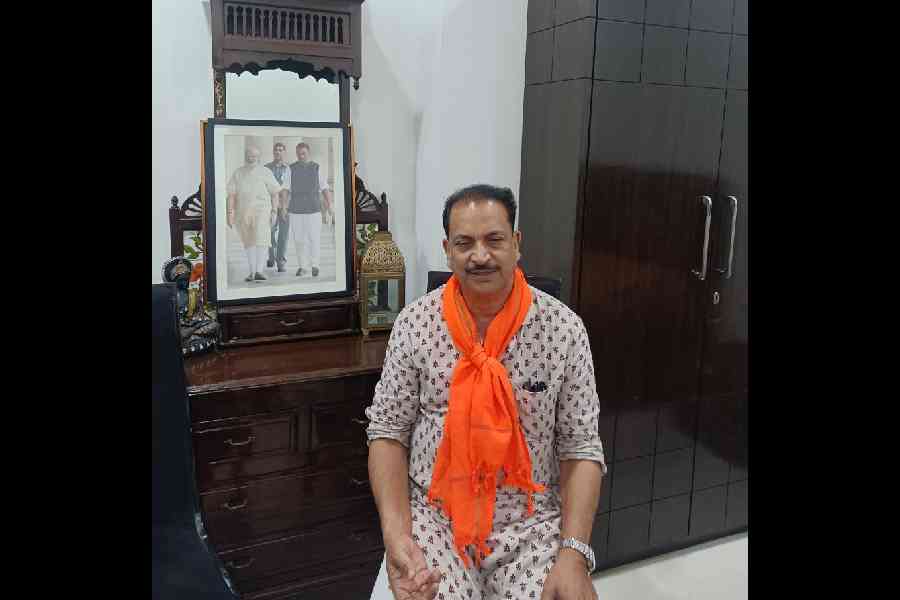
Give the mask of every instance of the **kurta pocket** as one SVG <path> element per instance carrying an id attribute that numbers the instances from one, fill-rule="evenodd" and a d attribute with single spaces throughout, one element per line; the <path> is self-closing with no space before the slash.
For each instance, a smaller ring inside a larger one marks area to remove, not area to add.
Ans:
<path id="1" fill-rule="evenodd" d="M 532 392 L 513 385 L 513 389 L 516 396 L 519 414 L 519 420 L 524 434 L 526 438 L 546 440 L 552 439 L 552 435 L 555 419 L 555 399 L 552 395 L 552 390 L 537 392 Z"/>

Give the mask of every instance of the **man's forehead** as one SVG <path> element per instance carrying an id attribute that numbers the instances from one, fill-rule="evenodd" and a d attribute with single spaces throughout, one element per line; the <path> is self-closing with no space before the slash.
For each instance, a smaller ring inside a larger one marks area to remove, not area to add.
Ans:
<path id="1" fill-rule="evenodd" d="M 469 228 L 462 226 L 453 226 L 451 234 L 451 238 L 468 238 L 485 237 L 493 235 L 509 235 L 509 227 L 503 228 L 487 228 L 473 227 Z"/>
<path id="2" fill-rule="evenodd" d="M 453 235 L 463 234 L 470 235 L 477 233 L 485 235 L 495 231 L 503 233 L 508 233 L 510 226 L 508 220 L 508 212 L 503 203 L 491 198 L 468 198 L 455 203 L 449 212 L 449 225 Z"/>

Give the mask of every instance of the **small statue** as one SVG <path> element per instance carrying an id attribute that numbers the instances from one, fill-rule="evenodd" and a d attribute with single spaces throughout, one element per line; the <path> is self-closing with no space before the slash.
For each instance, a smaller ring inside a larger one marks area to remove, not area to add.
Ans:
<path id="1" fill-rule="evenodd" d="M 176 284 L 177 313 L 179 321 L 183 355 L 188 356 L 201 353 L 216 348 L 219 336 L 219 327 L 214 310 L 207 306 L 200 307 L 200 295 L 203 272 L 203 264 L 192 265 L 190 261 L 183 257 L 173 257 L 164 264 L 162 278 L 164 282 Z"/>

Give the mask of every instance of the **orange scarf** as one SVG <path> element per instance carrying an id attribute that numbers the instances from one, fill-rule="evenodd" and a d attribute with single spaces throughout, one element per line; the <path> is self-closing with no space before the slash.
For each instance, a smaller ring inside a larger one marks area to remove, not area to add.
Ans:
<path id="1" fill-rule="evenodd" d="M 443 293 L 443 314 L 454 344 L 461 355 L 450 380 L 449 404 L 442 441 L 438 449 L 428 500 L 442 509 L 451 522 L 455 546 L 464 563 L 469 566 L 466 547 L 474 544 L 476 565 L 491 552 L 485 542 L 492 530 L 498 471 L 503 470 L 501 485 L 518 488 L 527 494 L 527 514 L 533 513 L 532 493 L 544 491 L 544 486 L 533 482 L 531 457 L 519 424 L 517 403 L 507 371 L 498 359 L 523 323 L 532 302 L 532 294 L 521 270 L 517 268 L 511 295 L 488 327 L 483 346 L 477 343 L 475 321 L 464 301 L 456 275 L 450 278 Z"/>

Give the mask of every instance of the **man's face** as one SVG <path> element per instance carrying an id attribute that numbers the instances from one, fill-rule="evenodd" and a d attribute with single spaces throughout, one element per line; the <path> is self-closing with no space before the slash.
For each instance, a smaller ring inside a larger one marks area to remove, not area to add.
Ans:
<path id="1" fill-rule="evenodd" d="M 300 162 L 307 162 L 309 158 L 309 150 L 304 146 L 302 147 L 298 147 L 296 151 L 297 157 Z"/>
<path id="2" fill-rule="evenodd" d="M 245 153 L 245 160 L 248 165 L 254 165 L 258 163 L 260 154 L 259 150 L 255 148 L 248 148 Z"/>
<path id="3" fill-rule="evenodd" d="M 458 279 L 464 292 L 468 294 L 492 296 L 503 291 L 512 285 L 513 278 L 520 255 L 519 248 L 522 233 L 513 231 L 509 222 L 506 208 L 501 202 L 491 199 L 464 199 L 455 204 L 449 214 L 449 238 L 442 242 L 451 269 Z"/>
<path id="4" fill-rule="evenodd" d="M 283 160 L 285 150 L 283 146 L 278 145 L 273 147 L 273 151 L 274 161 L 277 163 L 281 163 Z"/>

